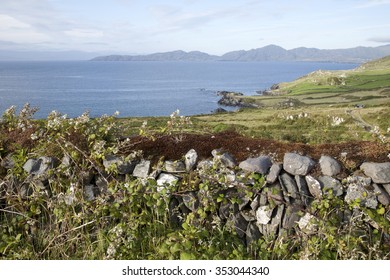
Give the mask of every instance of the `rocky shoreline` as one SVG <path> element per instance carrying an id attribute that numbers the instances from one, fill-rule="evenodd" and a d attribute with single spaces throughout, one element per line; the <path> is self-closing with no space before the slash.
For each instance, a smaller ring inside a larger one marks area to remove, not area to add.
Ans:
<path id="1" fill-rule="evenodd" d="M 221 96 L 221 97 L 218 102 L 219 105 L 232 107 L 247 108 L 257 108 L 259 107 L 255 104 L 247 102 L 244 98 L 241 98 L 245 95 L 243 93 L 227 91 L 218 91 L 216 95 Z"/>

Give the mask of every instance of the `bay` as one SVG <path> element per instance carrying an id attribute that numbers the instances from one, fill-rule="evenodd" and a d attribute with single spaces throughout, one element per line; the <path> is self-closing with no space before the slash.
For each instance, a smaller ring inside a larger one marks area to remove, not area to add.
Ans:
<path id="1" fill-rule="evenodd" d="M 116 111 L 120 111 L 120 117 L 143 116 L 167 116 L 178 108 L 183 115 L 207 114 L 218 108 L 216 92 L 224 90 L 241 92 L 247 95 L 255 95 L 257 90 L 263 90 L 279 82 L 290 81 L 316 70 L 345 70 L 355 68 L 357 64 L 333 63 L 294 62 L 142 62 L 57 61 L 44 62 L 0 62 L 0 113 L 12 105 L 16 105 L 19 109 L 27 102 L 39 108 L 35 118 L 46 118 L 51 111 L 55 110 L 72 117 L 80 116 L 84 111 L 89 111 L 91 116 L 111 115 Z"/>

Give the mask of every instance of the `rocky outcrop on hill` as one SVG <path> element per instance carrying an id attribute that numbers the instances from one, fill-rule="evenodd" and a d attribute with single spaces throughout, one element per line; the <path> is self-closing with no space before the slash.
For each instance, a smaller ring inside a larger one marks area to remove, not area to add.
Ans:
<path id="1" fill-rule="evenodd" d="M 218 90 L 217 95 L 221 96 L 221 98 L 218 102 L 219 105 L 226 106 L 248 108 L 258 108 L 257 104 L 249 103 L 242 98 L 243 94 L 242 93 L 226 91 L 219 91 Z"/>
<path id="2" fill-rule="evenodd" d="M 208 215 L 218 219 L 220 223 L 231 228 L 248 245 L 262 237 L 273 237 L 293 231 L 308 234 L 316 234 L 317 222 L 316 213 L 308 209 L 312 203 L 337 197 L 348 204 L 351 208 L 334 209 L 341 217 L 340 227 L 361 213 L 360 207 L 371 209 L 388 209 L 390 204 L 390 162 L 381 163 L 365 162 L 355 173 L 347 174 L 342 164 L 332 157 L 324 155 L 318 160 L 295 153 L 286 153 L 282 162 L 275 162 L 271 156 L 265 155 L 249 158 L 241 162 L 236 162 L 232 155 L 220 149 L 213 150 L 209 158 L 200 160 L 196 151 L 192 149 L 181 158 L 176 160 L 166 160 L 153 166 L 150 160 L 140 158 L 129 161 L 122 156 L 107 155 L 101 164 L 106 168 L 104 172 L 92 171 L 84 176 L 83 183 L 84 199 L 89 201 L 94 200 L 101 194 L 106 192 L 108 182 L 114 178 L 118 181 L 141 180 L 145 183 L 155 181 L 156 190 L 170 197 L 169 214 L 172 224 L 180 227 L 188 213 L 197 213 L 198 209 L 206 207 L 205 202 L 214 206 L 216 210 L 204 212 Z M 45 190 L 50 194 L 49 177 L 67 161 L 64 159 L 58 168 L 59 160 L 49 157 L 41 157 L 37 159 L 29 159 L 23 167 L 29 178 L 16 191 L 23 192 L 22 197 L 28 197 L 35 191 Z M 71 189 L 69 194 L 64 194 L 64 201 L 69 205 L 75 202 Z M 380 226 L 374 222 L 367 215 L 366 220 L 367 226 L 379 230 Z M 390 238 L 389 233 L 384 233 L 385 238 Z M 387 220 L 390 221 L 390 216 L 386 215 Z"/>

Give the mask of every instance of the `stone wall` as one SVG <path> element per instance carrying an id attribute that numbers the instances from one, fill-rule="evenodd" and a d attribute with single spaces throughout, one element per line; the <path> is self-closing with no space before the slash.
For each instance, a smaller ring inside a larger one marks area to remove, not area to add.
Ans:
<path id="1" fill-rule="evenodd" d="M 181 160 L 160 162 L 153 167 L 151 161 L 134 156 L 127 160 L 123 157 L 110 155 L 101 163 L 105 171 L 92 171 L 87 174 L 81 174 L 85 199 L 93 200 L 100 194 L 105 192 L 109 178 L 114 172 L 117 180 L 122 181 L 137 179 L 142 180 L 156 180 L 156 191 L 160 192 L 169 187 L 170 204 L 169 213 L 172 224 L 180 227 L 188 213 L 197 213 L 199 208 L 213 219 L 217 219 L 219 224 L 228 225 L 248 244 L 262 236 L 276 236 L 284 232 L 293 231 L 314 232 L 316 215 L 307 210 L 313 201 L 320 201 L 328 196 L 338 197 L 351 205 L 350 209 L 344 210 L 340 214 L 343 220 L 348 221 L 355 214 L 354 206 L 365 207 L 371 209 L 388 208 L 390 203 L 390 162 L 381 163 L 365 162 L 354 173 L 348 174 L 340 162 L 333 158 L 325 155 L 317 160 L 294 153 L 285 153 L 283 162 L 274 162 L 271 157 L 266 155 L 247 159 L 238 164 L 231 155 L 215 149 L 209 159 L 199 160 L 195 150 L 190 150 Z M 47 157 L 43 157 L 36 159 L 29 159 L 23 167 L 30 177 L 30 183 L 37 184 L 43 189 L 48 189 L 47 172 L 54 168 L 71 164 L 69 158 L 65 158 L 61 161 Z M 374 222 L 367 220 L 368 225 L 373 228 L 378 227 Z M 24 195 L 29 195 L 28 183 L 24 190 Z M 68 197 L 65 202 L 72 203 L 72 198 Z M 212 210 L 207 210 L 210 205 Z"/>

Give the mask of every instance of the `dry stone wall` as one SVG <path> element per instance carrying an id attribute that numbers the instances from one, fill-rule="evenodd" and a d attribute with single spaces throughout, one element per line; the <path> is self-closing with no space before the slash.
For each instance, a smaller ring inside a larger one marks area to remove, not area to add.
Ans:
<path id="1" fill-rule="evenodd" d="M 206 216 L 199 217 L 200 220 L 211 218 L 218 221 L 220 225 L 230 226 L 248 245 L 263 236 L 270 237 L 291 231 L 314 232 L 316 228 L 316 215 L 307 210 L 312 203 L 330 196 L 340 198 L 352 206 L 340 213 L 342 220 L 347 221 L 355 214 L 357 206 L 372 209 L 389 208 L 390 200 L 390 162 L 379 163 L 365 162 L 354 173 L 345 175 L 345 168 L 335 159 L 325 155 L 316 160 L 296 153 L 286 153 L 283 162 L 274 162 L 270 156 L 263 155 L 237 163 L 231 155 L 221 150 L 214 150 L 208 159 L 200 160 L 195 150 L 190 150 L 181 160 L 161 162 L 153 167 L 149 160 L 138 158 L 127 160 L 123 157 L 111 155 L 106 157 L 102 164 L 106 172 L 92 172 L 82 175 L 85 200 L 94 200 L 100 194 L 105 192 L 110 175 L 109 170 L 117 176 L 117 180 L 151 180 L 156 180 L 156 191 L 161 192 L 165 189 L 170 188 L 166 195 L 170 196 L 169 211 L 170 220 L 173 225 L 180 227 L 190 213 L 198 214 L 200 207 Z M 61 161 L 48 157 L 41 157 L 37 159 L 29 159 L 22 168 L 31 176 L 30 182 L 39 185 L 41 189 L 48 189 L 47 172 L 59 165 Z M 32 190 L 26 184 L 22 195 L 30 195 Z M 70 164 L 69 159 L 63 158 L 61 165 Z M 375 228 L 376 224 L 367 220 L 368 225 Z M 67 203 L 72 203 L 72 199 L 68 196 Z"/>

